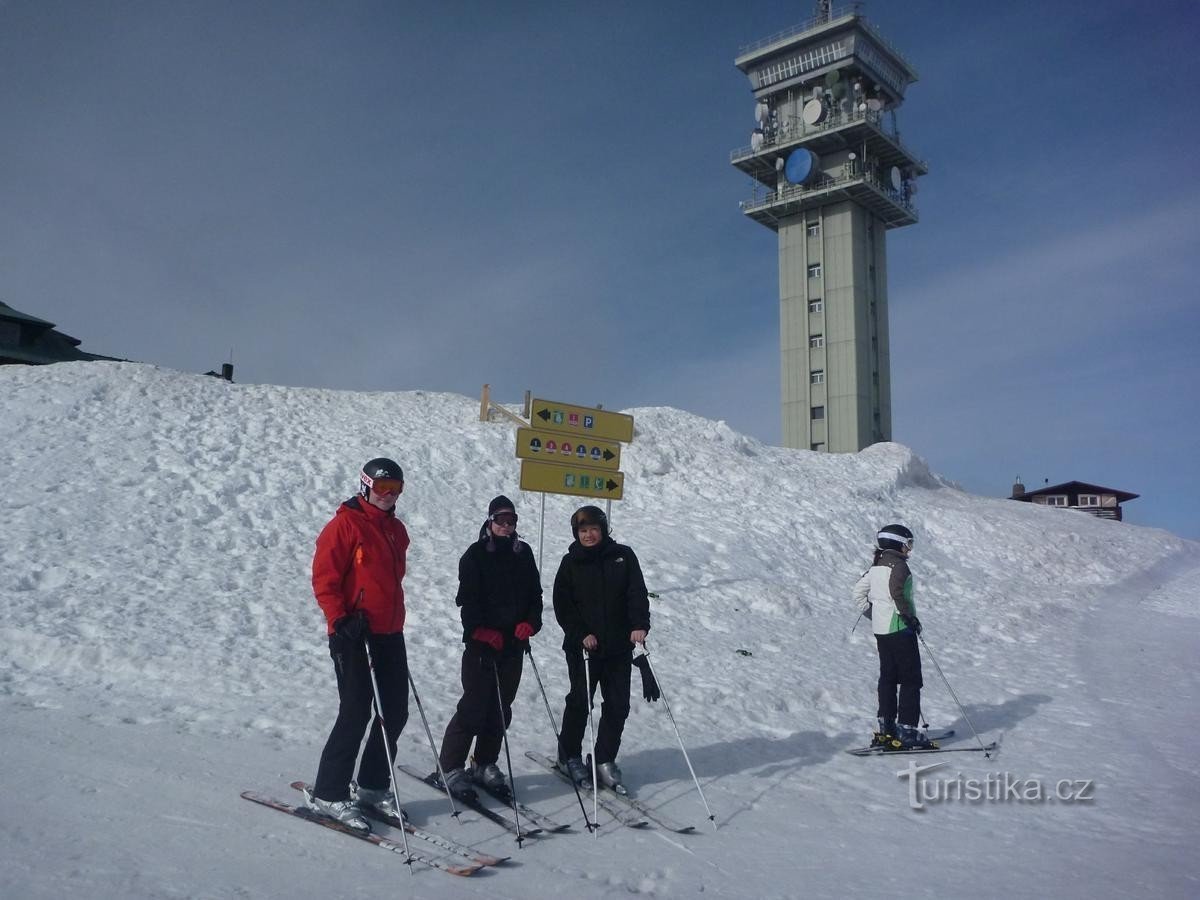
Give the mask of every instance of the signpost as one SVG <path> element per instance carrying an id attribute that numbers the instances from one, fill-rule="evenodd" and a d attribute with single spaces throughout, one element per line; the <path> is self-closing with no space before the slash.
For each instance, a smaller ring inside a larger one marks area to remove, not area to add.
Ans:
<path id="1" fill-rule="evenodd" d="M 576 437 L 564 432 L 558 432 L 522 427 L 517 430 L 516 456 L 521 459 L 572 465 L 589 466 L 615 471 L 620 468 L 620 443 L 581 436 Z"/>
<path id="2" fill-rule="evenodd" d="M 521 459 L 520 490 L 542 492 L 542 527 L 544 532 L 546 492 L 606 500 L 606 511 L 611 514 L 611 501 L 623 499 L 624 475 L 620 470 L 621 443 L 633 440 L 633 416 L 534 398 L 529 405 L 530 427 L 519 427 L 517 433 L 516 456 Z M 545 546 L 543 533 L 538 546 Z M 539 549 L 539 573 L 541 569 L 541 557 Z"/>

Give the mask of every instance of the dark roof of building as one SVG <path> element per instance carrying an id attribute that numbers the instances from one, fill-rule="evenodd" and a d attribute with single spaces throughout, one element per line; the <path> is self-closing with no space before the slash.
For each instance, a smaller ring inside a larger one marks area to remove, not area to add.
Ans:
<path id="1" fill-rule="evenodd" d="M 28 323 L 53 328 L 55 324 L 44 320 L 16 310 L 2 301 L 0 301 L 0 319 L 4 319 Z"/>
<path id="2" fill-rule="evenodd" d="M 1111 494 L 1117 497 L 1118 502 L 1123 502 L 1137 498 L 1138 494 L 1079 481 L 1070 481 L 1061 484 L 1039 488 L 1035 490 L 1027 490 L 1023 496 L 1028 497 L 1039 495 L 1053 495 L 1086 493 L 1103 494 Z"/>
<path id="3" fill-rule="evenodd" d="M 0 364 L 46 364 L 65 361 L 92 361 L 96 360 L 123 361 L 118 358 L 90 353 L 79 349 L 80 340 L 56 330 L 53 323 L 17 310 L 0 300 L 0 321 L 15 323 L 20 336 L 18 340 L 7 339 L 0 334 Z"/>

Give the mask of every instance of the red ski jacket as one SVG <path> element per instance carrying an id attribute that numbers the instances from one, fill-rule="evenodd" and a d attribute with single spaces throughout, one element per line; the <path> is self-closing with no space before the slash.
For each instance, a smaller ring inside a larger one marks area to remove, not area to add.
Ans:
<path id="1" fill-rule="evenodd" d="M 372 634 L 387 634 L 404 631 L 405 609 L 402 581 L 406 570 L 406 554 L 410 541 L 405 525 L 395 518 L 393 511 L 379 509 L 355 496 L 343 503 L 318 536 L 312 568 L 313 589 L 318 603 L 327 618 L 327 632 L 332 634 L 336 620 L 360 609 L 364 611 Z"/>

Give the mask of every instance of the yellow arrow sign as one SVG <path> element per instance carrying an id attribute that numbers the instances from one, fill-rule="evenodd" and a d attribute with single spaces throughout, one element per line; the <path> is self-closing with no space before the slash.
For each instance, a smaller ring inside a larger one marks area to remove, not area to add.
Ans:
<path id="1" fill-rule="evenodd" d="M 614 471 L 620 468 L 620 443 L 581 437 L 576 438 L 566 433 L 539 430 L 530 428 L 517 428 L 516 457 L 523 459 L 532 459 L 564 465 L 586 465 Z"/>
<path id="2" fill-rule="evenodd" d="M 617 471 L 606 471 L 601 469 L 581 466 L 556 464 L 524 459 L 521 466 L 520 485 L 521 490 L 582 496 L 602 499 L 619 500 L 623 497 L 624 473 Z"/>
<path id="3" fill-rule="evenodd" d="M 531 404 L 531 425 L 537 428 L 570 433 L 578 436 L 627 442 L 633 441 L 633 417 L 629 415 L 550 401 L 534 399 Z"/>

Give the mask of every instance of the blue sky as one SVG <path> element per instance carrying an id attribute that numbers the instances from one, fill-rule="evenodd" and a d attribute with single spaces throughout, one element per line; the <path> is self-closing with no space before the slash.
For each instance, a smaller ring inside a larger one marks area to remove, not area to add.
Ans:
<path id="1" fill-rule="evenodd" d="M 0 0 L 0 300 L 52 321 L 93 351 L 201 373 L 233 357 L 238 381 L 370 390 L 448 390 L 473 395 L 488 381 L 502 399 L 519 400 L 522 391 L 607 408 L 669 404 L 712 417 L 770 443 L 780 437 L 776 244 L 773 234 L 739 213 L 752 185 L 728 163 L 730 150 L 748 144 L 754 107 L 747 79 L 732 64 L 741 46 L 806 19 L 816 4 L 750 1 L 712 6 L 690 3 L 287 3 Z M 1200 187 L 1196 177 L 1199 8 L 1192 2 L 933 3 L 875 0 L 864 11 L 921 74 L 898 118 L 905 142 L 931 164 L 917 197 L 921 223 L 888 234 L 894 438 L 914 448 L 939 472 L 977 494 L 1006 495 L 1018 474 L 1029 487 L 1077 478 L 1139 493 L 1126 519 L 1200 539 L 1200 402 L 1196 401 Z"/>

